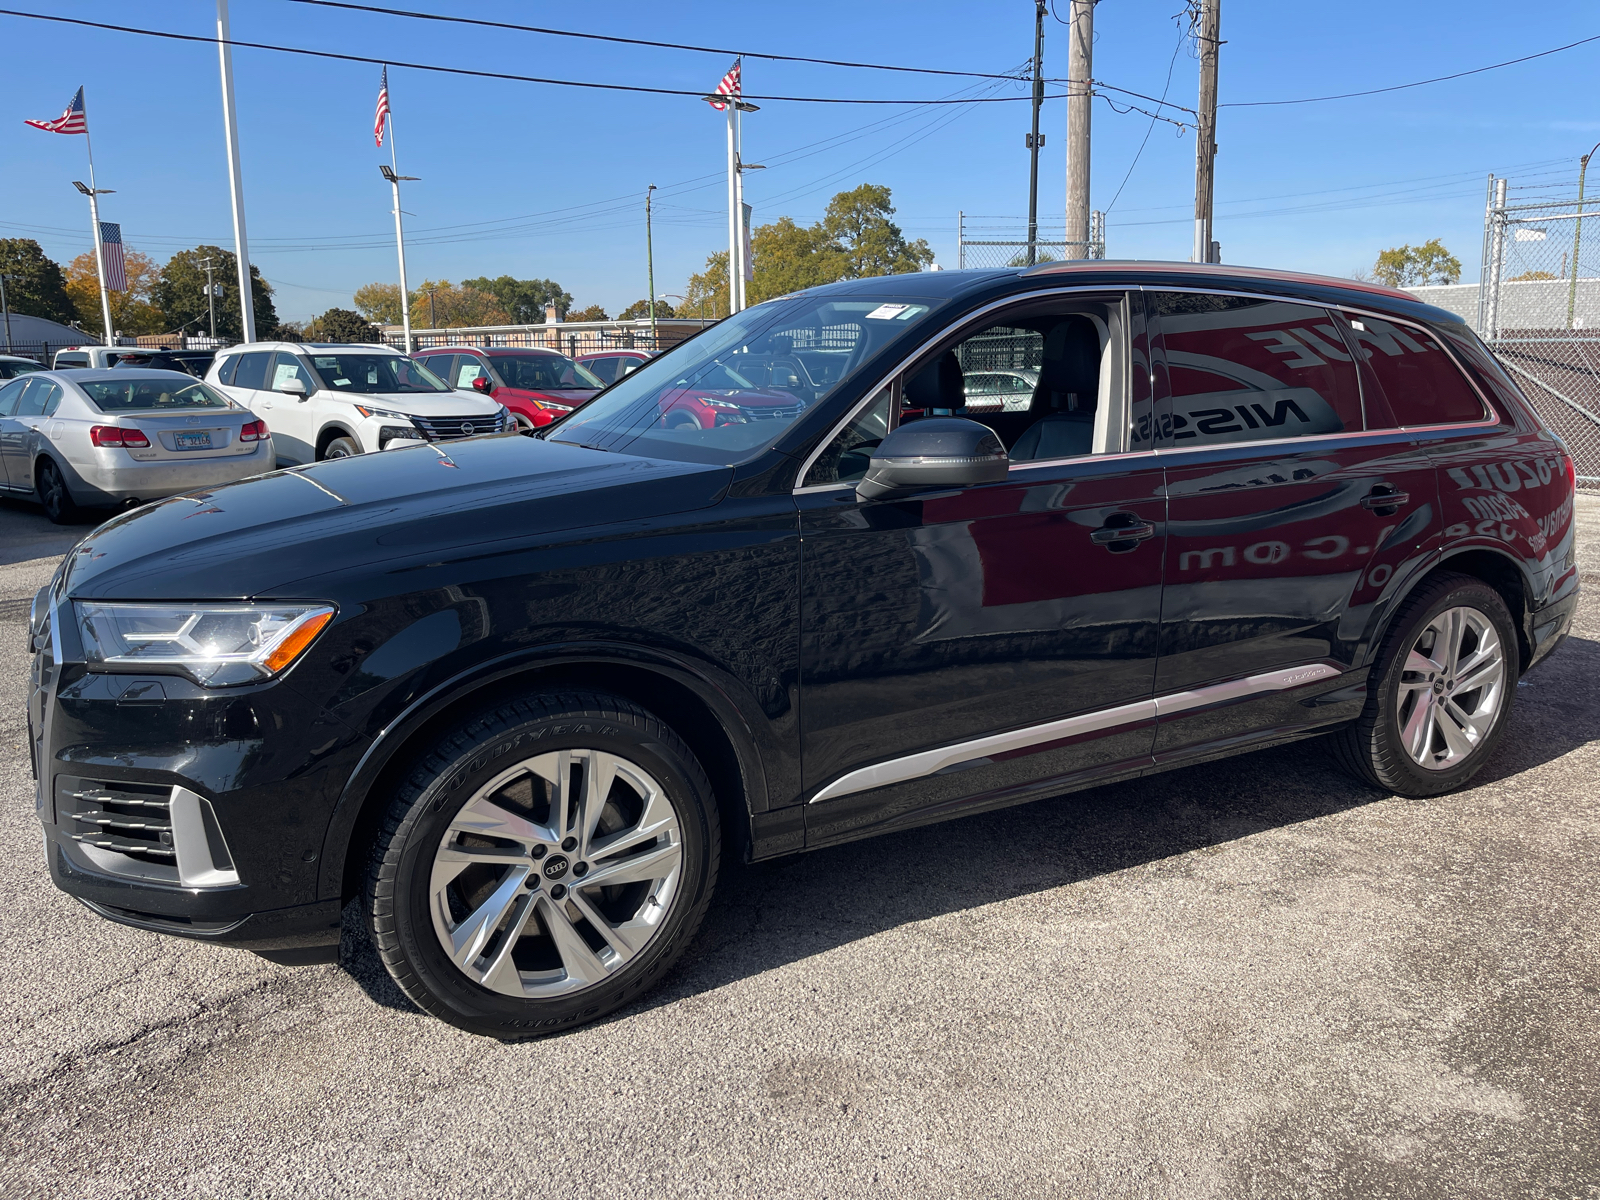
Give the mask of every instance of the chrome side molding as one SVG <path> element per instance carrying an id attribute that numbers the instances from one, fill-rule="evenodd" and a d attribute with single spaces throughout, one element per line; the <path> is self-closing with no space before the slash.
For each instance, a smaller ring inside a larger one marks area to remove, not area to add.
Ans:
<path id="1" fill-rule="evenodd" d="M 1331 664 L 1319 662 L 1260 674 L 1100 710 L 1003 733 L 995 734 L 905 756 L 848 772 L 819 790 L 809 803 L 816 803 L 958 768 L 995 755 L 1230 702 L 1261 694 L 1290 689 L 1339 675 L 1342 670 Z"/>

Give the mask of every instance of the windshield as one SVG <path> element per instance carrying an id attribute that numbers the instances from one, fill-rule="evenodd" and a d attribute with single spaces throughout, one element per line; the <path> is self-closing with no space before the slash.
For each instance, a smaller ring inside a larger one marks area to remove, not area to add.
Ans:
<path id="1" fill-rule="evenodd" d="M 154 410 L 167 411 L 234 408 L 234 403 L 202 383 L 189 381 L 173 375 L 138 375 L 129 370 L 127 377 L 109 381 L 79 382 L 79 386 L 98 410 L 104 413 Z"/>
<path id="2" fill-rule="evenodd" d="M 847 299 L 802 294 L 752 307 L 715 325 L 679 347 L 642 364 L 601 395 L 549 429 L 552 440 L 645 456 L 695 462 L 735 464 L 765 450 L 799 417 L 853 377 L 882 349 L 921 321 L 938 302 L 905 303 L 852 297 Z"/>
<path id="3" fill-rule="evenodd" d="M 324 386 L 336 391 L 365 394 L 396 393 L 427 393 L 448 392 L 453 390 L 417 361 L 400 354 L 315 354 L 311 360 Z"/>
<path id="4" fill-rule="evenodd" d="M 572 358 L 556 354 L 538 354 L 516 355 L 494 354 L 487 360 L 506 386 L 513 388 L 538 391 L 581 390 L 598 390 L 606 385 Z"/>
<path id="5" fill-rule="evenodd" d="M 45 369 L 42 364 L 22 361 L 6 361 L 0 363 L 0 379 L 13 378 L 29 372 L 40 371 Z"/>

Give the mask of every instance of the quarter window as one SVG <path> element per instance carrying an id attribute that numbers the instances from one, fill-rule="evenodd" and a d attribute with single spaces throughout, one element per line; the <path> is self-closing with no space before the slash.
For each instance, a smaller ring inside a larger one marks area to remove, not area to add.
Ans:
<path id="1" fill-rule="evenodd" d="M 1479 421 L 1485 417 L 1483 402 L 1437 340 L 1420 329 L 1363 316 L 1351 319 L 1348 329 L 1381 393 L 1378 403 L 1368 405 L 1368 422 L 1373 427 L 1411 427 Z"/>
<path id="2" fill-rule="evenodd" d="M 234 373 L 239 361 L 239 356 L 230 356 L 222 359 L 218 366 L 216 382 L 223 385 L 232 385 Z"/>
<path id="3" fill-rule="evenodd" d="M 260 351 L 243 354 L 240 358 L 233 377 L 232 386 L 244 389 L 261 390 L 265 388 L 268 363 L 272 356 L 270 352 Z"/>
<path id="4" fill-rule="evenodd" d="M 23 390 L 30 381 L 25 378 L 13 381 L 0 389 L 0 417 L 7 417 L 15 415 L 17 404 Z"/>
<path id="5" fill-rule="evenodd" d="M 1149 293 L 1149 312 L 1162 342 L 1167 395 L 1157 405 L 1156 444 L 1162 448 L 1179 448 L 1359 431 L 1363 428 L 1361 397 L 1355 364 L 1331 315 L 1323 309 L 1299 304 L 1194 293 Z"/>

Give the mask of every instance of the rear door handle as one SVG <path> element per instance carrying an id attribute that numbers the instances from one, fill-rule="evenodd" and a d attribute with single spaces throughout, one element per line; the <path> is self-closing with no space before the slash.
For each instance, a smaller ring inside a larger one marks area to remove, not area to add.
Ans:
<path id="1" fill-rule="evenodd" d="M 1113 513 L 1102 527 L 1090 533 L 1091 541 L 1098 545 L 1105 546 L 1115 552 L 1124 552 L 1136 549 L 1139 543 L 1154 536 L 1156 531 L 1154 525 L 1131 513 Z"/>
<path id="2" fill-rule="evenodd" d="M 1391 515 L 1401 507 L 1409 503 L 1410 497 L 1408 493 L 1381 486 L 1375 487 L 1361 502 L 1362 506 L 1381 515 Z"/>

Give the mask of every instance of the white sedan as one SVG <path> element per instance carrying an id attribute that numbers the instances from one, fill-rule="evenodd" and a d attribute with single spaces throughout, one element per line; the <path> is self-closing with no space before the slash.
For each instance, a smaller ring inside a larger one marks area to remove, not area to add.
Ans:
<path id="1" fill-rule="evenodd" d="M 0 493 L 36 499 L 54 523 L 70 523 L 81 508 L 127 506 L 189 490 L 211 487 L 274 469 L 275 459 L 268 429 L 253 413 L 188 375 L 175 371 L 103 369 L 34 372 L 0 385 Z"/>

